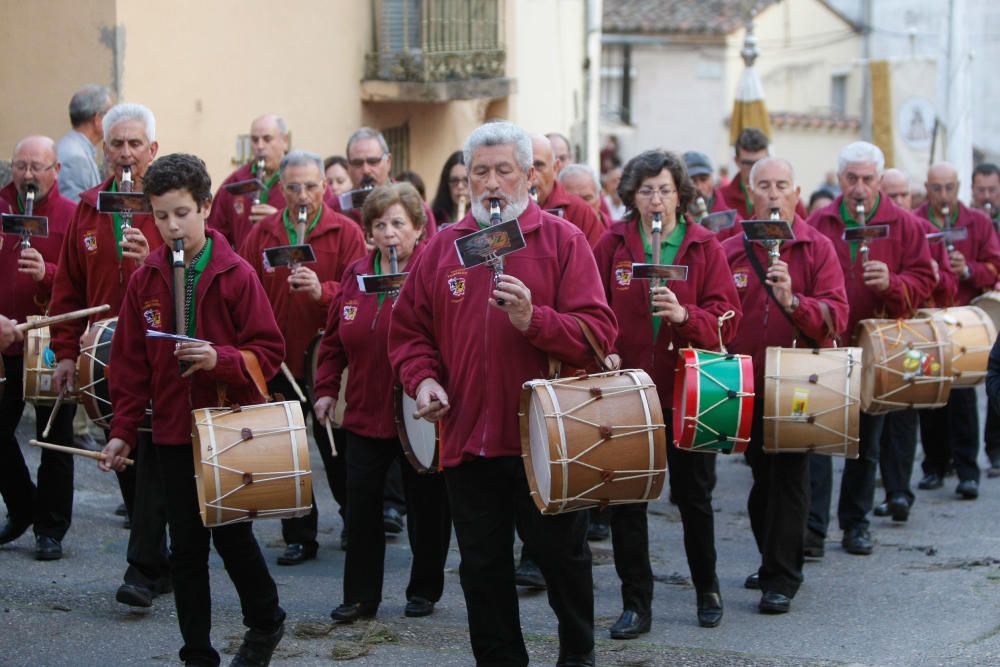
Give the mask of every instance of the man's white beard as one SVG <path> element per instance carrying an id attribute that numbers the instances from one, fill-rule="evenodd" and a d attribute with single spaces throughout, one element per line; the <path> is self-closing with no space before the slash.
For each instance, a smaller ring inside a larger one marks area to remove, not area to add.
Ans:
<path id="1" fill-rule="evenodd" d="M 507 195 L 501 193 L 497 198 L 507 203 L 501 210 L 502 221 L 504 222 L 518 218 L 527 208 L 530 199 L 526 193 L 521 200 L 516 202 L 511 202 Z M 472 199 L 471 212 L 475 220 L 481 225 L 490 225 L 490 212 L 485 207 L 480 199 Z"/>

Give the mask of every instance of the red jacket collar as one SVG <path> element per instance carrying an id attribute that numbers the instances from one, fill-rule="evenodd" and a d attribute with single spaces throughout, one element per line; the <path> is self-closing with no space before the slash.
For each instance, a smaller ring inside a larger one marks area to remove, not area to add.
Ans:
<path id="1" fill-rule="evenodd" d="M 97 208 L 98 193 L 102 191 L 109 191 L 114 179 L 114 175 L 113 175 L 95 187 L 81 193 L 80 197 L 80 201 L 85 203 L 94 208 Z"/>
<path id="2" fill-rule="evenodd" d="M 211 228 L 206 228 L 206 237 L 213 240 L 211 260 L 208 264 L 202 277 L 208 279 L 233 267 L 243 260 L 231 247 L 225 237 Z M 150 254 L 144 263 L 160 271 L 169 282 L 172 269 L 172 259 L 171 248 L 165 243 Z"/>
<path id="3" fill-rule="evenodd" d="M 622 239 L 622 243 L 627 247 L 634 261 L 641 263 L 645 262 L 645 251 L 636 219 L 629 218 L 614 224 L 609 231 Z M 688 228 L 675 258 L 679 259 L 685 257 L 690 247 L 695 244 L 707 243 L 711 239 L 715 238 L 714 234 L 700 225 L 693 223 L 686 217 Z"/>
<path id="4" fill-rule="evenodd" d="M 44 215 L 47 206 L 54 202 L 59 200 L 60 194 L 57 180 L 41 202 L 36 200 L 34 211 L 36 215 Z M 18 192 L 13 182 L 10 182 L 0 190 L 0 198 L 8 203 L 14 211 L 18 211 Z"/>

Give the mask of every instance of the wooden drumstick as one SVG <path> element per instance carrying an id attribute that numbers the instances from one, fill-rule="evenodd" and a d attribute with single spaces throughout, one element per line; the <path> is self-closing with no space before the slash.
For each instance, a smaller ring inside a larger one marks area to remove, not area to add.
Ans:
<path id="1" fill-rule="evenodd" d="M 331 450 L 333 456 L 337 456 L 337 452 L 333 436 L 331 424 L 333 419 L 328 416 L 324 421 L 325 428 L 328 438 Z"/>
<path id="2" fill-rule="evenodd" d="M 110 310 L 110 305 L 104 303 L 104 305 L 73 311 L 59 315 L 48 317 L 44 317 L 28 322 L 17 324 L 16 328 L 23 333 L 28 331 L 45 327 L 60 322 L 87 317 L 93 314 L 101 313 Z"/>
<path id="3" fill-rule="evenodd" d="M 105 460 L 105 456 L 100 452 L 96 452 L 39 441 L 32 439 L 28 443 L 33 446 L 48 449 L 78 456 L 82 456 L 97 460 Z M 134 465 L 134 459 L 125 458 L 124 460 L 126 465 Z"/>
<path id="4" fill-rule="evenodd" d="M 441 409 L 442 403 L 437 400 L 433 400 L 429 405 L 422 409 L 415 411 L 412 415 L 414 419 L 419 419 L 423 418 L 428 414 L 437 410 Z"/>
<path id="5" fill-rule="evenodd" d="M 301 402 L 306 402 L 307 399 L 294 377 L 291 373 L 290 370 L 284 362 L 281 363 L 280 369 L 287 379 Z"/>
<path id="6" fill-rule="evenodd" d="M 48 437 L 56 415 L 59 411 L 62 405 L 66 392 L 66 387 L 64 386 L 58 395 L 54 406 L 51 412 L 45 428 L 42 433 L 42 437 Z"/>

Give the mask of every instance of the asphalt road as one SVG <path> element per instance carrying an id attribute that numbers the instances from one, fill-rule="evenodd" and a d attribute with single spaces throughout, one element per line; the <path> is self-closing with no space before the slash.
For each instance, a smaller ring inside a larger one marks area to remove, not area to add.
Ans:
<path id="1" fill-rule="evenodd" d="M 752 476 L 740 457 L 718 458 L 719 482 L 715 500 L 719 573 L 726 618 L 717 629 L 698 628 L 677 510 L 664 499 L 650 507 L 651 550 L 656 583 L 652 632 L 635 641 L 610 641 L 607 630 L 622 610 L 609 542 L 593 543 L 598 663 L 604 665 L 887 665 L 1000 665 L 1000 479 L 983 479 L 980 499 L 972 502 L 955 499 L 953 477 L 939 491 L 919 491 L 909 523 L 895 525 L 888 519 L 872 519 L 877 548 L 872 556 L 849 556 L 839 546 L 839 533 L 830 534 L 825 559 L 806 565 L 806 580 L 788 615 L 767 617 L 756 612 L 759 592 L 742 589 L 742 581 L 759 563 L 744 505 Z M 149 612 L 135 612 L 113 600 L 124 570 L 127 533 L 112 512 L 120 501 L 116 483 L 88 460 L 77 459 L 74 523 L 64 542 L 65 558 L 54 562 L 34 561 L 32 533 L 0 548 L 0 666 L 176 665 L 180 640 L 171 595 L 158 598 Z M 341 525 L 328 489 L 315 484 L 321 512 L 320 558 L 298 567 L 279 567 L 274 563 L 282 548 L 278 521 L 262 521 L 254 524 L 288 615 L 287 632 L 272 664 L 313 666 L 351 659 L 353 665 L 472 665 L 463 599 L 457 575 L 458 553 L 453 541 L 444 597 L 431 617 L 411 620 L 402 616 L 409 555 L 405 536 L 389 541 L 385 597 L 376 622 L 333 627 L 327 615 L 341 600 L 344 553 L 337 549 Z M 555 621 L 543 592 L 521 595 L 522 624 L 533 663 L 553 665 L 558 650 Z M 238 601 L 217 555 L 211 557 L 214 610 L 213 639 L 222 652 L 235 650 L 243 631 Z M 32 470 L 37 468 L 38 452 L 22 444 Z M 34 427 L 25 418 L 21 431 L 23 444 Z"/>

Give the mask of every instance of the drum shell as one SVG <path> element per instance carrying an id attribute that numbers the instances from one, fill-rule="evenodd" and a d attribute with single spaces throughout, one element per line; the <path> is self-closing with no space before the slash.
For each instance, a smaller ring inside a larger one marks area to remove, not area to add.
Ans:
<path id="1" fill-rule="evenodd" d="M 863 351 L 863 367 L 861 391 L 861 410 L 870 414 L 881 414 L 911 408 L 939 408 L 947 403 L 952 385 L 951 361 L 953 356 L 947 329 L 943 324 L 930 318 L 917 318 L 908 320 L 866 319 L 858 323 L 855 338 Z M 920 358 L 914 358 L 919 367 L 926 363 L 939 365 L 938 369 L 925 375 L 906 378 L 902 374 L 909 371 L 903 367 L 909 350 Z"/>
<path id="2" fill-rule="evenodd" d="M 396 385 L 394 389 L 394 401 L 395 421 L 400 442 L 404 455 L 417 472 L 423 474 L 432 474 L 440 471 L 440 445 L 438 425 L 434 423 L 434 437 L 433 454 L 430 461 L 421 460 L 407 429 L 407 403 L 404 399 L 404 395 L 401 385 Z"/>
<path id="3" fill-rule="evenodd" d="M 968 306 L 939 309 L 920 309 L 918 316 L 932 317 L 941 322 L 947 328 L 952 347 L 953 355 L 951 365 L 953 376 L 952 386 L 973 386 L 985 381 L 989 355 L 997 335 L 997 330 L 992 318 L 984 309 L 972 305 Z"/>
<path id="4" fill-rule="evenodd" d="M 666 471 L 666 441 L 663 414 L 654 383 L 643 370 L 624 370 L 549 381 L 537 380 L 525 384 L 521 396 L 520 421 L 523 459 L 532 496 L 541 514 L 553 514 L 615 504 L 654 501 L 662 494 Z M 531 432 L 532 419 L 540 415 L 548 443 L 536 443 L 537 448 L 547 453 L 547 461 L 535 460 Z M 535 466 L 548 474 L 549 492 L 546 497 Z M 607 439 L 608 433 L 586 422 L 602 425 L 621 438 Z M 574 418 L 564 420 L 560 415 L 571 414 Z M 578 464 L 567 461 L 578 457 Z"/>
<path id="5" fill-rule="evenodd" d="M 118 317 L 100 320 L 92 323 L 82 337 L 80 344 L 80 353 L 77 360 L 77 383 L 79 399 L 92 423 L 105 430 L 110 430 L 113 413 L 109 387 L 111 347 Z M 138 431 L 151 432 L 151 409 L 147 406 L 145 418 Z"/>
<path id="6" fill-rule="evenodd" d="M 771 453 L 811 452 L 855 458 L 859 457 L 859 434 L 862 348 L 857 347 L 812 349 L 768 347 L 766 351 L 763 416 L 763 451 Z"/>
<path id="7" fill-rule="evenodd" d="M 30 330 L 26 333 L 23 356 L 23 401 L 38 405 L 54 405 L 59 395 L 54 389 L 53 380 L 57 363 L 49 346 L 50 340 L 50 330 L 48 326 Z M 71 403 L 76 401 L 77 395 L 74 391 L 65 394 L 63 401 Z M 28 316 L 27 323 L 41 318 L 38 316 Z M 74 377 L 74 387 L 79 385 Z"/>
<path id="8" fill-rule="evenodd" d="M 323 334 L 322 330 L 312 340 L 307 348 L 305 362 L 305 392 L 311 404 L 315 405 L 317 398 L 315 394 L 315 385 L 317 377 L 319 348 Z M 336 428 L 340 428 L 343 423 L 346 406 L 346 390 L 348 378 L 348 371 L 346 367 L 342 374 L 339 393 L 335 407 L 334 422 Z"/>
<path id="9" fill-rule="evenodd" d="M 1000 291 L 992 290 L 978 296 L 971 301 L 970 305 L 979 307 L 988 315 L 993 322 L 996 330 L 1000 331 Z"/>
<path id="10" fill-rule="evenodd" d="M 312 504 L 312 483 L 307 436 L 300 404 L 297 400 L 258 405 L 244 406 L 237 409 L 205 408 L 192 411 L 193 430 L 192 447 L 200 513 L 204 525 L 210 528 L 231 523 L 269 518 L 289 518 L 305 516 L 310 512 Z"/>
<path id="11" fill-rule="evenodd" d="M 677 374 L 674 385 L 673 427 L 674 443 L 679 449 L 708 453 L 738 454 L 744 452 L 749 441 L 754 407 L 754 378 L 752 358 L 748 356 L 685 348 L 678 353 Z M 734 376 L 733 386 L 720 387 L 724 376 Z M 725 436 L 721 439 L 711 429 Z M 728 401 L 737 401 L 732 406 Z"/>

